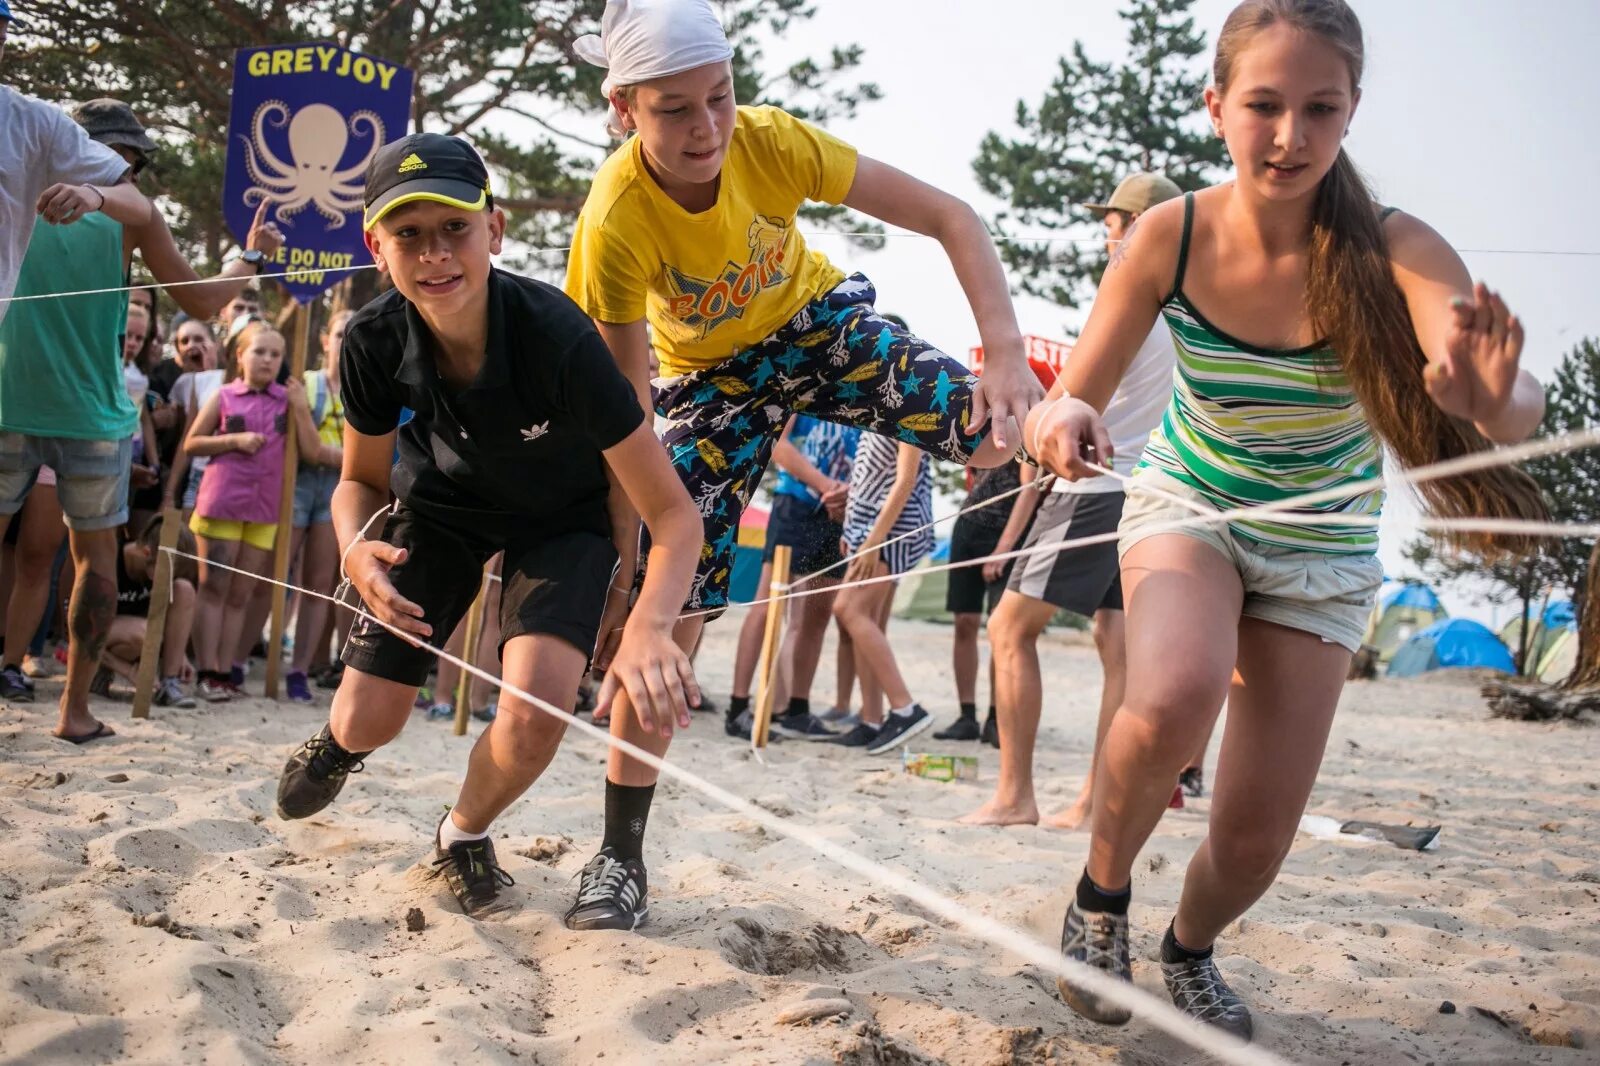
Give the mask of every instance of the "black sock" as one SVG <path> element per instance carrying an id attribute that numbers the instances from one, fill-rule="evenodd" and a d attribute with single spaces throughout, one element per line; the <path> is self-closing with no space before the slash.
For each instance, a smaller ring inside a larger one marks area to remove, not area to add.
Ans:
<path id="1" fill-rule="evenodd" d="M 1131 897 L 1131 885 L 1117 892 L 1109 892 L 1096 885 L 1090 878 L 1085 869 L 1078 884 L 1076 894 L 1077 905 L 1081 911 L 1126 915 Z"/>
<path id="2" fill-rule="evenodd" d="M 1174 963 L 1198 961 L 1210 958 L 1213 953 L 1213 946 L 1200 951 L 1188 948 L 1176 939 L 1173 924 L 1170 922 L 1160 945 L 1161 960 L 1165 963 Z"/>
<path id="3" fill-rule="evenodd" d="M 642 786 L 623 786 L 607 780 L 606 782 L 604 832 L 602 847 L 611 850 L 615 857 L 622 860 L 642 858 L 642 842 L 656 785 Z"/>
<path id="4" fill-rule="evenodd" d="M 960 703 L 960 718 L 976 720 L 976 703 Z"/>
<path id="5" fill-rule="evenodd" d="M 810 715 L 809 698 L 791 697 L 785 712 L 786 717 L 804 718 Z"/>
<path id="6" fill-rule="evenodd" d="M 743 696 L 731 695 L 726 712 L 726 716 L 730 721 L 737 718 L 749 708 L 750 700 L 749 695 Z"/>
<path id="7" fill-rule="evenodd" d="M 987 713 L 989 718 L 995 718 L 997 711 L 995 706 L 992 702 L 988 707 Z"/>

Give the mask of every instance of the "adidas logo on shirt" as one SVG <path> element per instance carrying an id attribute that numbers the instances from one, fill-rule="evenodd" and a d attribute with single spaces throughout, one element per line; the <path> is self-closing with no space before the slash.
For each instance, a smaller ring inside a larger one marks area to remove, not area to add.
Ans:
<path id="1" fill-rule="evenodd" d="M 538 439 L 549 432 L 549 423 L 548 419 L 545 423 L 533 425 L 520 431 L 523 439 L 530 442 Z"/>
<path id="2" fill-rule="evenodd" d="M 398 173 L 408 173 L 424 169 L 427 169 L 427 165 L 417 154 L 413 153 L 407 156 L 397 168 Z"/>

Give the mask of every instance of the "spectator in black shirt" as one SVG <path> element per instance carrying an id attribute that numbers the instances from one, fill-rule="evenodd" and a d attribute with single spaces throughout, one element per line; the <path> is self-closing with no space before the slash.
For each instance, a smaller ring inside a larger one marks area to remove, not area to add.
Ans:
<path id="1" fill-rule="evenodd" d="M 137 676 L 146 630 L 163 518 L 159 513 L 144 525 L 137 539 L 129 539 L 123 529 L 118 529 L 116 614 L 90 692 L 101 697 L 109 696 L 112 679 L 119 676 L 132 684 Z M 193 560 L 174 555 L 174 577 L 168 609 L 164 621 L 157 686 L 153 697 L 157 706 L 195 707 L 195 699 L 184 691 L 183 683 L 193 671 L 186 656 L 195 616 L 197 568 Z M 177 549 L 190 555 L 197 554 L 194 535 L 185 526 L 179 531 Z"/>
<path id="2" fill-rule="evenodd" d="M 465 140 L 419 133 L 383 147 L 367 170 L 365 227 L 368 248 L 395 285 L 349 321 L 340 357 L 346 422 L 342 475 L 331 505 L 345 572 L 371 614 L 419 641 L 443 643 L 475 596 L 484 562 L 503 549 L 501 672 L 506 682 L 569 711 L 599 637 L 626 614 L 628 621 L 610 658 L 597 718 L 624 689 L 645 730 L 670 735 L 700 698 L 689 661 L 671 636 L 701 551 L 702 521 L 626 381 L 589 319 L 559 289 L 494 269 L 489 258 L 500 251 L 505 218 L 489 197 L 487 171 Z M 363 758 L 401 732 L 434 653 L 363 618 L 353 627 L 342 654 L 346 667 L 327 725 L 292 755 L 279 782 L 278 811 L 285 818 L 304 818 L 328 805 Z M 435 863 L 469 915 L 491 910 L 507 877 L 496 864 L 490 824 L 540 776 L 564 734 L 564 723 L 509 693 L 501 693 L 497 715 L 475 745 L 457 803 L 437 826 Z M 634 928 L 646 912 L 644 869 L 637 850 L 649 804 L 648 788 L 613 797 L 608 783 L 606 849 L 591 863 L 568 923 L 581 927 L 606 894 L 609 928 Z M 638 548 L 612 536 L 630 529 L 634 507 L 651 533 L 650 574 L 628 616 L 629 577 Z M 364 529 L 387 510 L 391 488 L 399 500 L 375 537 Z M 402 406 L 416 415 L 400 428 Z"/>

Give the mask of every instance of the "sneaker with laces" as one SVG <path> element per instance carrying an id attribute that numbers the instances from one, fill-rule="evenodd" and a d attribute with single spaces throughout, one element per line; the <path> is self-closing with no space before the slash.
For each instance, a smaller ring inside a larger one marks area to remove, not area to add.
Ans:
<path id="1" fill-rule="evenodd" d="M 867 747 L 867 754 L 872 755 L 882 754 L 905 743 L 915 736 L 932 727 L 934 720 L 930 713 L 918 704 L 913 704 L 911 714 L 890 713 L 876 737 Z"/>
<path id="2" fill-rule="evenodd" d="M 1248 1008 L 1223 980 L 1212 957 L 1192 959 L 1176 963 L 1162 963 L 1163 980 L 1175 1005 L 1186 1014 L 1246 1041 L 1252 1040 L 1253 1022 Z"/>
<path id="3" fill-rule="evenodd" d="M 934 739 L 946 741 L 971 741 L 980 739 L 982 731 L 977 722 L 975 717 L 967 717 L 963 715 L 950 725 L 934 734 Z"/>
<path id="4" fill-rule="evenodd" d="M 178 678 L 174 676 L 161 678 L 153 697 L 153 702 L 158 706 L 191 709 L 196 706 L 195 698 L 185 693 Z"/>
<path id="5" fill-rule="evenodd" d="M 18 703 L 32 703 L 35 698 L 34 684 L 17 666 L 7 665 L 0 669 L 0 698 Z"/>
<path id="6" fill-rule="evenodd" d="M 477 840 L 455 842 L 446 847 L 442 845 L 436 829 L 435 842 L 435 857 L 432 863 L 436 875 L 444 879 L 464 913 L 471 917 L 482 917 L 501 909 L 499 898 L 500 888 L 515 885 L 514 879 L 498 865 L 492 839 L 486 836 Z"/>
<path id="7" fill-rule="evenodd" d="M 317 687 L 324 689 L 337 689 L 343 677 L 344 665 L 342 661 L 336 661 L 317 678 Z"/>
<path id="8" fill-rule="evenodd" d="M 111 686 L 114 680 L 114 673 L 105 666 L 99 666 L 92 677 L 88 688 L 89 694 L 103 698 L 112 698 Z"/>
<path id="9" fill-rule="evenodd" d="M 575 930 L 614 929 L 635 930 L 648 916 L 647 875 L 642 862 L 637 859 L 619 860 L 608 848 L 602 850 L 581 870 L 578 897 L 564 917 L 565 927 Z"/>
<path id="10" fill-rule="evenodd" d="M 363 761 L 371 752 L 347 752 L 331 737 L 331 727 L 325 724 L 318 733 L 303 744 L 289 758 L 281 775 L 277 795 L 277 811 L 280 817 L 287 820 L 305 818 L 322 810 L 338 795 L 350 773 L 360 772 L 364 768 Z"/>
<path id="11" fill-rule="evenodd" d="M 857 721 L 849 730 L 833 738 L 829 743 L 851 748 L 866 747 L 878 738 L 879 728 L 864 722 Z"/>
<path id="12" fill-rule="evenodd" d="M 1090 966 L 1115 979 L 1132 983 L 1127 916 L 1098 912 L 1082 912 L 1074 900 L 1066 912 L 1061 942 L 1061 953 L 1067 957 Z M 1132 1017 L 1131 1011 L 1108 1001 L 1063 977 L 1058 977 L 1056 982 L 1059 995 L 1079 1015 L 1101 1024 L 1119 1026 L 1127 1023 Z"/>
<path id="13" fill-rule="evenodd" d="M 1190 797 L 1200 797 L 1204 795 L 1204 770 L 1200 767 L 1194 766 L 1185 769 L 1180 775 L 1179 782 L 1185 794 Z"/>
<path id="14" fill-rule="evenodd" d="M 802 713 L 792 716 L 787 714 L 776 717 L 771 724 L 771 733 L 787 738 L 810 741 L 827 741 L 838 735 L 821 722 L 818 717 L 809 713 Z"/>
<path id="15" fill-rule="evenodd" d="M 427 708 L 426 716 L 429 721 L 435 721 L 453 719 L 455 715 L 455 707 L 449 702 L 435 702 Z"/>
<path id="16" fill-rule="evenodd" d="M 315 702 L 315 698 L 311 691 L 308 677 L 304 672 L 294 671 L 287 674 L 286 679 L 286 690 L 288 701 L 307 705 Z"/>
<path id="17" fill-rule="evenodd" d="M 844 723 L 846 719 L 853 719 L 859 722 L 859 717 L 848 709 L 834 706 L 817 715 L 825 724 L 839 724 Z M 854 721 L 848 724 L 853 725 Z"/>
<path id="18" fill-rule="evenodd" d="M 201 677 L 197 685 L 197 691 L 200 698 L 210 703 L 228 702 L 233 698 L 233 692 L 226 679 L 213 674 L 209 674 Z"/>

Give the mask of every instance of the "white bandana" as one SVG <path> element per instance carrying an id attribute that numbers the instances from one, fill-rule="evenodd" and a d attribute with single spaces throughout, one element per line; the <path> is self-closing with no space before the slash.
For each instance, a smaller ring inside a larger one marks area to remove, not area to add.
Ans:
<path id="1" fill-rule="evenodd" d="M 707 0 L 608 0 L 601 21 L 601 33 L 582 36 L 573 43 L 576 55 L 588 63 L 609 69 L 601 90 L 609 101 L 614 89 L 728 60 L 734 51 Z M 607 130 L 619 139 L 625 134 L 619 114 L 613 106 L 608 113 Z"/>

